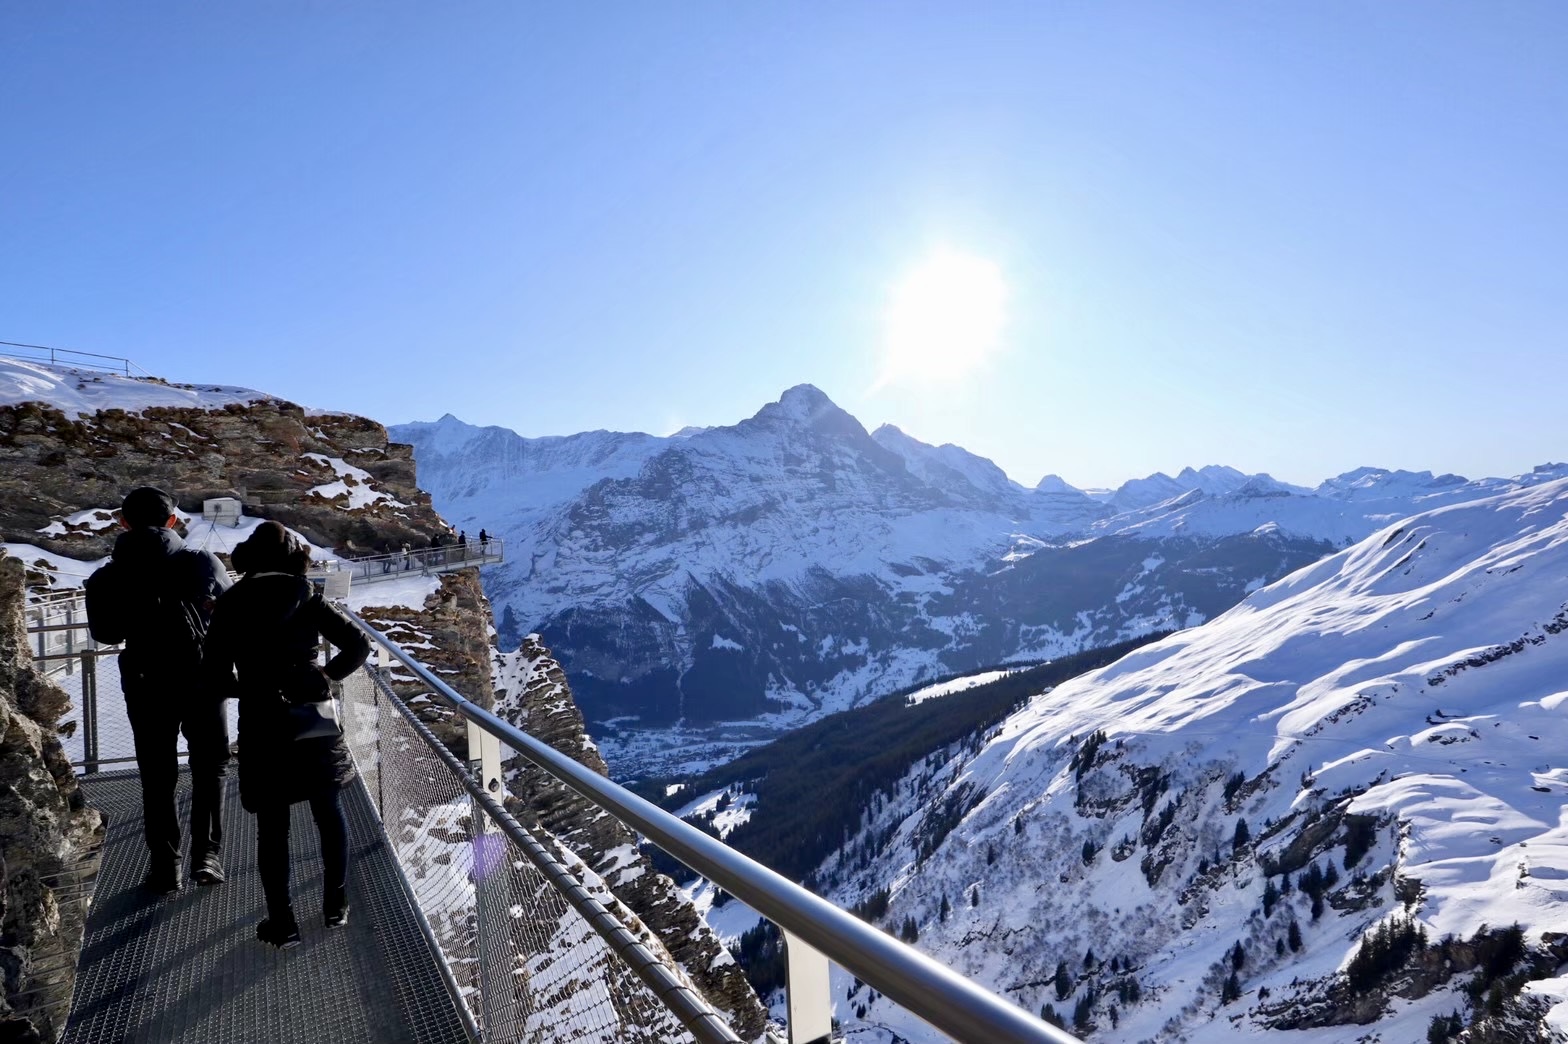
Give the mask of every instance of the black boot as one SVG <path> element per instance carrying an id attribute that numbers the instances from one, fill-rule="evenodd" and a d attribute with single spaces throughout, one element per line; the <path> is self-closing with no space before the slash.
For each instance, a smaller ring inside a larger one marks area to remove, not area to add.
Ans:
<path id="1" fill-rule="evenodd" d="M 280 949 L 284 949 L 299 945 L 301 941 L 300 929 L 291 909 L 281 913 L 272 915 L 258 923 L 256 930 L 256 939 Z"/>
<path id="2" fill-rule="evenodd" d="M 345 926 L 348 921 L 350 906 L 346 893 L 346 889 L 338 888 L 329 888 L 324 892 L 323 907 L 323 915 L 326 928 L 336 928 Z"/>
<path id="3" fill-rule="evenodd" d="M 225 881 L 224 868 L 215 850 L 198 855 L 193 855 L 191 863 L 191 870 L 190 877 L 198 886 L 210 886 L 220 884 Z"/>
<path id="4" fill-rule="evenodd" d="M 156 861 L 144 875 L 142 886 L 148 892 L 158 894 L 167 894 L 176 892 L 181 888 L 182 880 L 179 862 L 170 862 Z"/>

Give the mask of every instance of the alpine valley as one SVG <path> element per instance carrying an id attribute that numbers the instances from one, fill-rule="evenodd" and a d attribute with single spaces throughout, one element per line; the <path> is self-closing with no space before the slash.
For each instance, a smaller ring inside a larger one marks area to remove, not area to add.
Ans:
<path id="1" fill-rule="evenodd" d="M 506 540 L 507 563 L 485 575 L 504 644 L 536 631 L 565 666 L 573 692 L 618 778 L 683 775 L 726 760 L 778 733 L 924 681 L 1043 660 L 1213 619 L 1253 592 L 1416 512 L 1528 487 L 1568 473 L 1555 464 L 1510 480 L 1360 468 L 1308 489 L 1217 465 L 1131 481 L 1114 490 L 1080 491 L 1051 474 L 1030 489 L 1011 480 L 995 465 L 954 445 L 930 446 L 887 424 L 871 432 L 812 385 L 800 385 L 733 426 L 684 430 L 668 437 L 601 431 L 526 439 L 505 428 L 471 426 L 453 417 L 390 427 L 392 438 L 413 445 L 422 484 L 443 516 L 475 536 L 480 528 Z"/>

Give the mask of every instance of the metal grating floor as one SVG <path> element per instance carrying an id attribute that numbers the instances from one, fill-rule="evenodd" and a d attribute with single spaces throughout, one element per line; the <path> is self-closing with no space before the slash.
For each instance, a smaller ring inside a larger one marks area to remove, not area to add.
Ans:
<path id="1" fill-rule="evenodd" d="M 141 833 L 140 781 L 133 772 L 82 777 L 87 799 L 104 813 L 109 830 L 89 916 L 65 1044 L 132 1041 L 271 1042 L 468 1042 L 469 1038 L 404 891 L 372 805 L 358 782 L 343 793 L 350 835 L 350 924 L 328 934 L 321 922 L 319 844 L 307 804 L 295 805 L 291 823 L 292 887 L 304 944 L 281 952 L 256 941 L 253 928 L 264 912 L 256 858 L 254 818 L 240 808 L 236 779 L 231 770 L 224 814 L 226 884 L 202 889 L 190 883 L 169 897 L 149 896 L 138 887 L 148 864 Z M 182 771 L 179 792 L 182 822 L 188 822 L 189 780 Z"/>

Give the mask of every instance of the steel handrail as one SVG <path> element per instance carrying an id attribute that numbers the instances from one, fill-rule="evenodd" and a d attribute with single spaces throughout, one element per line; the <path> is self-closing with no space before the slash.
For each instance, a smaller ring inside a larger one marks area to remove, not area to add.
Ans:
<path id="1" fill-rule="evenodd" d="M 534 867 L 647 986 L 701 1044 L 739 1044 L 739 1039 L 691 987 L 681 982 L 628 928 L 582 885 L 541 842 L 534 838 L 429 730 L 391 688 L 379 670 L 366 670 L 373 682 L 404 721 L 459 780 L 466 791 L 504 835 L 527 857 Z"/>
<path id="2" fill-rule="evenodd" d="M 460 556 L 462 560 L 476 560 L 484 558 L 502 556 L 502 539 L 492 537 L 482 544 L 476 540 L 464 545 L 454 544 L 420 548 L 355 557 L 340 557 L 325 564 L 342 569 L 365 563 L 374 563 L 412 559 L 416 560 L 424 556 Z"/>
<path id="3" fill-rule="evenodd" d="M 448 702 L 462 717 L 498 737 L 523 757 L 612 815 L 791 935 L 796 936 L 898 1004 L 959 1041 L 994 1044 L 1081 1044 L 1074 1038 L 760 864 L 562 754 L 462 696 L 410 654 L 351 611 L 347 614 L 365 633 Z"/>

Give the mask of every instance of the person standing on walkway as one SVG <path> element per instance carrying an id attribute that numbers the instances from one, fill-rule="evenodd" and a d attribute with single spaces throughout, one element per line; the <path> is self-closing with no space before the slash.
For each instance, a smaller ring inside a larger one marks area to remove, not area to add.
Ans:
<path id="1" fill-rule="evenodd" d="M 230 586 L 222 562 L 210 552 L 186 548 L 173 527 L 178 523 L 173 498 L 155 487 L 138 487 L 125 496 L 119 517 L 124 531 L 116 541 L 110 562 L 94 572 L 85 585 L 89 632 L 97 643 L 125 645 L 119 655 L 119 670 L 142 788 L 144 831 L 150 861 L 143 885 L 159 894 L 175 891 L 181 886 L 181 837 L 175 795 L 178 772 L 178 736 L 186 738 L 191 781 L 190 874 L 198 885 L 215 885 L 225 881 L 220 857 L 224 780 L 231 753 L 222 696 L 203 686 L 200 665 L 203 640 L 216 599 Z"/>
<path id="2" fill-rule="evenodd" d="M 489 538 L 486 530 L 482 528 L 479 532 L 479 542 L 482 555 L 487 553 Z"/>
<path id="3" fill-rule="evenodd" d="M 233 563 L 243 578 L 218 601 L 205 644 L 204 667 L 211 685 L 231 690 L 239 699 L 239 781 L 242 806 L 257 819 L 258 866 L 268 914 L 256 928 L 257 939 L 281 948 L 300 943 L 300 931 L 290 896 L 289 847 L 290 807 L 307 801 L 319 833 L 323 867 L 322 917 L 329 929 L 346 925 L 350 906 L 347 893 L 347 826 L 340 799 L 340 789 L 355 778 L 355 767 L 341 732 L 332 721 L 323 736 L 317 728 L 305 739 L 295 711 L 330 699 L 330 684 L 351 675 L 368 657 L 369 642 L 339 608 L 327 603 L 305 576 L 309 551 L 277 521 L 262 523 L 233 553 Z M 321 636 L 339 650 L 323 667 L 315 664 Z"/>

